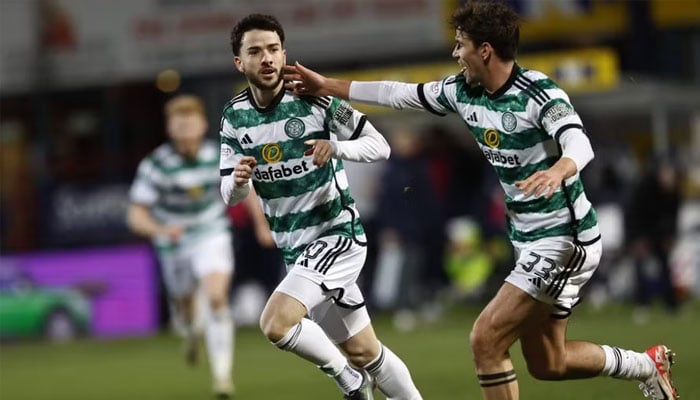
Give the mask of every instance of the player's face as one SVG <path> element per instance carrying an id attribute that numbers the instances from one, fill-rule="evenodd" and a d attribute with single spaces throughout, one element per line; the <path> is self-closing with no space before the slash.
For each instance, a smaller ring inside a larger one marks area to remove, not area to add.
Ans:
<path id="1" fill-rule="evenodd" d="M 169 136 L 176 144 L 180 143 L 185 144 L 195 144 L 202 140 L 207 130 L 207 123 L 204 116 L 196 112 L 189 112 L 187 113 L 176 113 L 169 116 L 167 122 L 167 129 Z"/>
<path id="2" fill-rule="evenodd" d="M 280 39 L 277 33 L 273 31 L 256 30 L 252 30 L 244 33 L 241 43 L 240 55 L 234 57 L 234 61 L 237 68 L 240 72 L 244 73 L 249 83 L 257 87 L 262 90 L 271 90 L 277 88 L 281 82 L 282 78 L 282 69 L 286 62 L 286 53 L 282 46 Z"/>
<path id="3" fill-rule="evenodd" d="M 466 36 L 466 34 L 457 29 L 455 37 L 455 47 L 453 50 L 452 55 L 457 61 L 461 68 L 461 73 L 465 78 L 467 83 L 474 84 L 480 83 L 481 72 L 483 69 L 483 59 L 478 48 L 475 46 L 473 41 Z"/>

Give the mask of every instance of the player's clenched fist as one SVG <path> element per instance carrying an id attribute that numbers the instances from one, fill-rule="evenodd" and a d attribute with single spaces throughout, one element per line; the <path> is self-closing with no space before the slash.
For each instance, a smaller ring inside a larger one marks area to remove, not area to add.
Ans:
<path id="1" fill-rule="evenodd" d="M 234 169 L 233 176 L 234 174 L 234 181 L 237 186 L 241 186 L 246 184 L 252 176 L 252 169 L 256 166 L 257 162 L 255 158 L 251 156 L 243 156 L 238 163 Z"/>

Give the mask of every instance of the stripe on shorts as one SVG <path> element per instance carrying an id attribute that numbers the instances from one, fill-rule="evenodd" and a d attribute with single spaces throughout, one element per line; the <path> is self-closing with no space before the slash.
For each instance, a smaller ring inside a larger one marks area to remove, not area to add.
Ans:
<path id="1" fill-rule="evenodd" d="M 353 242 L 348 238 L 342 237 L 343 240 L 340 248 L 330 257 L 325 260 L 324 263 L 319 270 L 320 273 L 325 274 L 336 261 L 339 256 L 343 253 L 347 252 L 350 248 Z"/>
<path id="2" fill-rule="evenodd" d="M 585 258 L 585 253 L 581 246 L 574 245 L 574 252 L 563 270 L 550 284 L 545 292 L 551 297 L 556 298 L 560 295 L 564 288 L 568 279 L 573 271 L 580 269 L 579 263 L 581 263 Z"/>

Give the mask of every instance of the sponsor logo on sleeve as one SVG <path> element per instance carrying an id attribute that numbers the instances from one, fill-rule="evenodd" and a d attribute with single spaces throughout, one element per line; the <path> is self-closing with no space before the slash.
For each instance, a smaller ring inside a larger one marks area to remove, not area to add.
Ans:
<path id="1" fill-rule="evenodd" d="M 564 103 L 558 103 L 549 108 L 545 113 L 543 119 L 543 124 L 545 127 L 555 123 L 563 118 L 574 114 L 575 112 L 572 107 L 568 104 Z"/>
<path id="2" fill-rule="evenodd" d="M 220 150 L 221 158 L 223 159 L 227 159 L 231 157 L 233 153 L 233 151 L 230 147 L 226 145 L 222 145 Z"/>
<path id="3" fill-rule="evenodd" d="M 353 114 L 353 109 L 349 104 L 345 102 L 341 102 L 335 111 L 332 118 L 337 124 L 347 125 L 351 119 Z"/>

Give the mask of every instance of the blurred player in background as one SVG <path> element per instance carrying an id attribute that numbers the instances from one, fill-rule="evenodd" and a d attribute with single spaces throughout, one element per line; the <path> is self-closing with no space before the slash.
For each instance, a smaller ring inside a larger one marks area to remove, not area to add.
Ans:
<path id="1" fill-rule="evenodd" d="M 195 326 L 196 310 L 204 308 L 204 335 L 213 377 L 213 388 L 215 395 L 226 399 L 234 392 L 231 379 L 234 339 L 234 329 L 228 298 L 228 294 L 234 263 L 229 221 L 225 213 L 226 205 L 220 200 L 218 171 L 219 151 L 217 143 L 204 139 L 208 128 L 203 100 L 191 95 L 180 95 L 168 101 L 165 106 L 166 128 L 170 141 L 158 147 L 140 163 L 130 194 L 131 203 L 128 209 L 128 225 L 133 232 L 151 239 L 156 249 L 167 291 L 176 312 L 175 318 L 180 318 L 185 330 L 185 355 L 189 364 L 196 364 L 201 331 Z M 200 288 L 204 293 L 209 307 L 195 307 L 195 301 Z"/>
<path id="2" fill-rule="evenodd" d="M 476 320 L 469 338 L 484 399 L 518 399 L 517 379 L 509 354 L 510 346 L 519 338 L 529 372 L 538 379 L 553 380 L 588 378 L 600 375 L 641 381 L 640 386 L 646 396 L 655 399 L 678 399 L 669 374 L 673 355 L 666 346 L 656 345 L 641 353 L 588 342 L 566 340 L 566 331 L 571 310 L 580 300 L 580 290 L 597 268 L 601 255 L 601 244 L 596 214 L 584 192 L 578 172 L 593 158 L 593 152 L 579 117 L 565 92 L 544 74 L 524 69 L 514 62 L 519 40 L 519 17 L 511 8 L 498 2 L 469 3 L 453 15 L 452 24 L 456 31 L 456 44 L 452 54 L 462 69 L 459 74 L 425 84 L 410 84 L 398 82 L 351 82 L 326 78 L 298 64 L 289 67 L 285 79 L 297 81 L 286 85 L 301 95 L 333 96 L 396 108 L 423 109 L 439 115 L 456 112 L 465 121 L 487 159 L 493 165 L 505 192 L 510 239 L 516 251 L 517 262 L 502 287 Z"/>
<path id="3" fill-rule="evenodd" d="M 252 183 L 260 199 L 275 242 L 282 252 L 288 272 L 268 300 L 260 322 L 263 333 L 276 346 L 311 362 L 335 380 L 346 399 L 372 399 L 374 383 L 390 399 L 412 400 L 421 398 L 404 363 L 377 339 L 360 291 L 356 282 L 365 262 L 367 252 L 363 227 L 351 196 L 341 160 L 369 162 L 386 159 L 390 152 L 388 144 L 364 116 L 342 101 L 328 97 L 297 96 L 283 88 L 282 71 L 285 64 L 284 30 L 273 16 L 254 14 L 240 20 L 230 35 L 236 68 L 246 76 L 249 87 L 233 98 L 224 108 L 221 126 L 221 193 L 230 206 L 247 197 Z M 341 353 L 336 344 L 346 353 Z"/>

